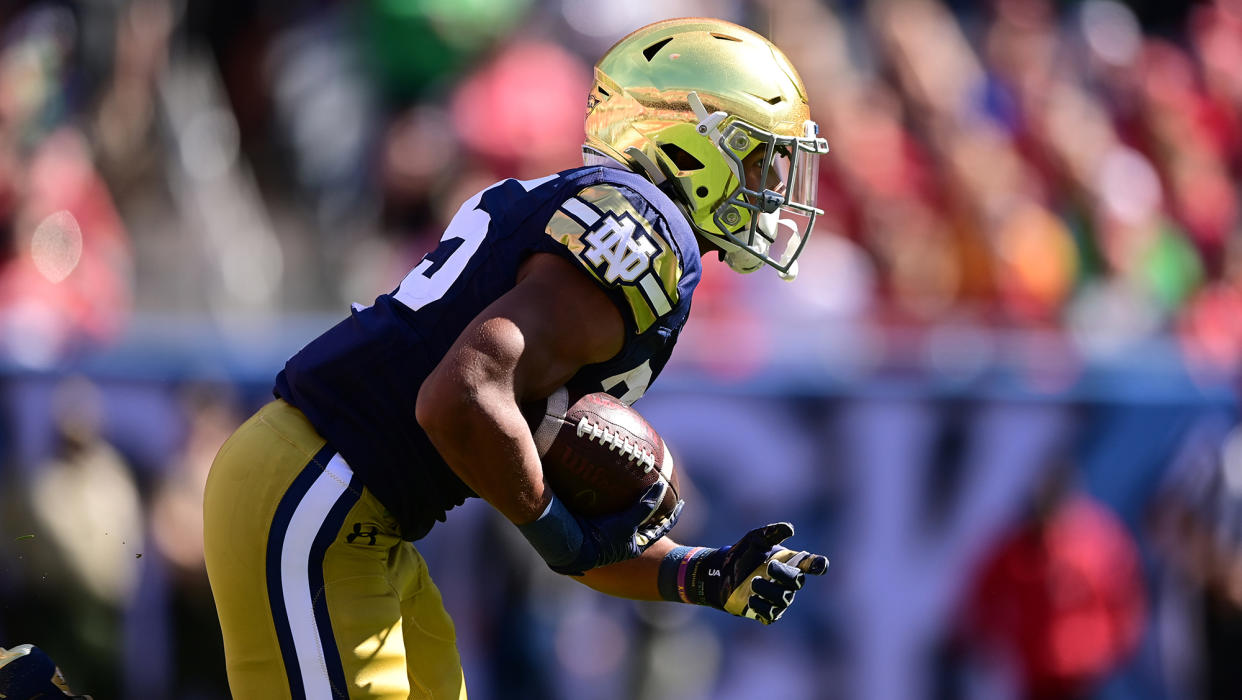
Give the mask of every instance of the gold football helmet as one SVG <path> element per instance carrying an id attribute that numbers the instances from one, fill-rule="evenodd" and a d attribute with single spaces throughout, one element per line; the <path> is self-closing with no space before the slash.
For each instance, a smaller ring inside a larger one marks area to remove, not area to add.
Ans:
<path id="1" fill-rule="evenodd" d="M 637 30 L 616 43 L 596 64 L 594 84 L 588 100 L 584 151 L 589 163 L 594 154 L 610 156 L 665 187 L 698 233 L 722 249 L 723 259 L 736 271 L 750 272 L 769 264 L 788 280 L 796 275 L 796 261 L 820 211 L 815 206 L 818 160 L 829 148 L 811 117 L 805 89 L 790 61 L 767 39 L 747 29 L 715 18 L 687 18 L 660 21 Z"/>

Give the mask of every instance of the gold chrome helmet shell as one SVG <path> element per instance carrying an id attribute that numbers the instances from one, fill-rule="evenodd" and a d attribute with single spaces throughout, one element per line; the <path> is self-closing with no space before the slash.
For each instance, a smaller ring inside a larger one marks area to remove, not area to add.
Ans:
<path id="1" fill-rule="evenodd" d="M 617 160 L 659 183 L 669 181 L 671 194 L 698 233 L 719 246 L 732 268 L 746 273 L 768 263 L 789 279 L 796 273 L 796 260 L 820 210 L 814 208 L 818 158 L 829 149 L 811 118 L 804 85 L 787 59 L 770 41 L 745 28 L 718 19 L 688 18 L 659 22 L 637 30 L 615 44 L 595 66 L 595 81 L 588 101 L 585 148 Z"/>

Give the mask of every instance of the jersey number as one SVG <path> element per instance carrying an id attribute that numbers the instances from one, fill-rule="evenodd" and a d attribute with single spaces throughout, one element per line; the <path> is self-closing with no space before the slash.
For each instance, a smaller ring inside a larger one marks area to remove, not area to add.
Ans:
<path id="1" fill-rule="evenodd" d="M 427 278 L 431 278 L 438 271 L 442 268 L 445 263 L 461 246 L 464 241 L 463 238 L 454 236 L 453 238 L 442 240 L 436 248 L 425 256 L 425 260 L 433 262 L 422 271 L 422 275 Z"/>
<path id="2" fill-rule="evenodd" d="M 634 369 L 602 380 L 601 385 L 604 390 L 611 393 L 618 385 L 625 384 L 626 392 L 617 398 L 623 403 L 629 406 L 644 395 L 653 378 L 653 371 L 650 365 L 650 360 L 646 360 Z"/>
<path id="3" fill-rule="evenodd" d="M 463 203 L 445 231 L 436 249 L 426 255 L 421 262 L 408 273 L 393 296 L 410 309 L 416 310 L 441 298 L 459 277 L 486 237 L 491 223 L 490 214 L 480 207 L 481 198 L 491 189 L 503 185 L 505 180 L 478 193 Z M 517 182 L 529 192 L 556 175 L 534 180 Z"/>
<path id="4" fill-rule="evenodd" d="M 425 256 L 422 261 L 406 275 L 393 297 L 413 310 L 417 310 L 441 297 L 459 276 L 486 236 L 490 223 L 490 213 L 478 207 L 484 192 L 480 192 L 462 205 L 443 235 L 437 248 Z"/>

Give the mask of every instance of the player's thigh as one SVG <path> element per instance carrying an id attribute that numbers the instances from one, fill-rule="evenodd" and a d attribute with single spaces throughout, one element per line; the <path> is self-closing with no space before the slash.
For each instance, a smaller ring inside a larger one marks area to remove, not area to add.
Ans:
<path id="1" fill-rule="evenodd" d="M 325 650 L 334 649 L 342 679 L 350 698 L 396 698 L 419 697 L 418 692 L 412 693 L 406 669 L 407 650 L 404 642 L 401 600 L 393 583 L 389 563 L 398 547 L 409 546 L 400 540 L 396 530 L 379 526 L 377 507 L 369 494 L 346 515 L 335 539 L 327 548 L 322 561 L 323 585 L 314 604 L 321 605 L 328 626 L 317 633 Z"/>
<path id="2" fill-rule="evenodd" d="M 391 548 L 401 544 L 395 523 L 356 479 L 346 464 L 329 450 L 296 410 L 278 401 L 260 411 L 231 437 L 214 463 L 205 494 L 205 545 L 209 576 L 222 628 L 230 687 L 237 698 L 328 697 L 407 697 L 408 689 L 400 631 L 400 597 L 388 580 Z M 368 649 L 365 640 L 391 638 L 397 642 Z"/>
<path id="3" fill-rule="evenodd" d="M 392 563 L 394 578 L 401 595 L 402 636 L 406 650 L 406 661 L 412 697 L 428 697 L 437 700 L 464 700 L 467 696 L 456 640 L 454 625 L 444 606 L 441 594 L 431 578 L 425 561 L 415 548 L 408 543 L 396 551 Z"/>
<path id="4" fill-rule="evenodd" d="M 235 697 L 290 698 L 290 693 L 268 593 L 268 536 L 279 505 L 308 462 L 324 444 L 311 430 L 301 430 L 278 402 L 261 409 L 240 427 L 221 448 L 209 474 L 204 497 L 204 545 L 206 565 L 222 631 L 229 682 Z"/>

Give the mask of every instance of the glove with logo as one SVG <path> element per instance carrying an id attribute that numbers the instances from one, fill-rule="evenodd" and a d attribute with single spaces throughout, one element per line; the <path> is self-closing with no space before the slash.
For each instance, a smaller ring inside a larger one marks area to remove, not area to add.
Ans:
<path id="1" fill-rule="evenodd" d="M 793 601 L 796 593 L 803 585 L 806 574 L 821 575 L 828 569 L 828 559 L 821 555 L 787 549 L 779 544 L 794 534 L 793 525 L 782 522 L 751 530 L 735 545 L 718 549 L 695 547 L 676 547 L 666 555 L 660 569 L 658 582 L 662 597 L 668 600 L 711 606 L 741 617 L 751 618 L 768 625 L 780 618 Z"/>

